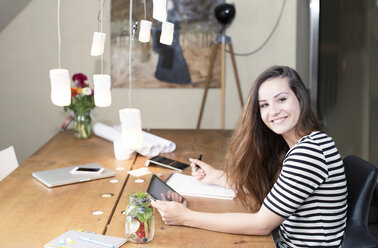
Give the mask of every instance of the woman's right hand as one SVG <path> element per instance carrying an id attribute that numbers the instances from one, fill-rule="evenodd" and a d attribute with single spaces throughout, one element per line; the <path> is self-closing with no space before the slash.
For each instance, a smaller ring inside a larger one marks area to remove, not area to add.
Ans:
<path id="1" fill-rule="evenodd" d="M 204 183 L 211 184 L 219 184 L 218 180 L 220 179 L 223 173 L 224 172 L 215 169 L 210 165 L 200 160 L 191 158 L 188 160 L 192 163 L 190 165 L 192 169 L 192 176 L 196 178 L 198 180 Z M 199 165 L 198 166 L 198 167 L 195 166 Z"/>

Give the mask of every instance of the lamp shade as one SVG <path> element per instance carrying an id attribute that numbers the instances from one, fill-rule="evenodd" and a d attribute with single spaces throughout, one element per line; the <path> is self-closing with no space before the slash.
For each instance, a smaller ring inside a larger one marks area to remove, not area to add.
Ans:
<path id="1" fill-rule="evenodd" d="M 153 18 L 161 22 L 165 22 L 167 18 L 167 0 L 153 0 Z"/>
<path id="2" fill-rule="evenodd" d="M 94 76 L 93 74 L 94 90 L 94 101 L 96 106 L 101 107 L 106 107 L 111 105 L 111 79 L 110 75 L 104 74 L 95 74 Z"/>
<path id="3" fill-rule="evenodd" d="M 104 33 L 98 32 L 94 32 L 92 45 L 91 50 L 91 55 L 93 56 L 97 56 L 102 55 L 104 51 L 104 47 L 106 36 L 106 34 Z"/>
<path id="4" fill-rule="evenodd" d="M 122 142 L 124 146 L 133 150 L 137 150 L 143 146 L 143 140 L 142 129 L 141 118 L 139 109 L 131 108 L 125 108 L 120 110 L 119 111 L 121 126 Z"/>
<path id="5" fill-rule="evenodd" d="M 172 45 L 173 39 L 174 28 L 174 24 L 169 22 L 163 22 L 162 25 L 162 30 L 160 38 L 160 43 L 168 45 Z"/>
<path id="6" fill-rule="evenodd" d="M 71 96 L 70 79 L 68 70 L 64 69 L 51 69 L 49 72 L 51 87 L 51 97 L 52 103 L 58 106 L 66 106 L 70 105 L 71 101 Z"/>
<path id="7" fill-rule="evenodd" d="M 139 34 L 139 41 L 141 42 L 145 42 L 145 43 L 150 41 L 151 31 L 152 22 L 145 20 L 141 20 L 141 24 Z"/>

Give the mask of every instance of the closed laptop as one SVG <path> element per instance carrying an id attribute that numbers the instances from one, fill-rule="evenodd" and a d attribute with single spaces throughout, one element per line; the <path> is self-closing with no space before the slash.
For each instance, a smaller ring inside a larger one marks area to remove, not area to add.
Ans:
<path id="1" fill-rule="evenodd" d="M 40 171 L 32 173 L 32 176 L 48 187 L 53 187 L 70 184 L 83 182 L 88 181 L 115 176 L 116 174 L 115 172 L 100 165 L 96 163 L 91 163 L 89 164 L 79 165 L 55 169 Z M 87 169 L 87 172 L 81 173 L 73 173 L 77 167 Z M 92 171 L 96 171 L 96 169 L 99 169 L 100 173 L 90 172 Z"/>

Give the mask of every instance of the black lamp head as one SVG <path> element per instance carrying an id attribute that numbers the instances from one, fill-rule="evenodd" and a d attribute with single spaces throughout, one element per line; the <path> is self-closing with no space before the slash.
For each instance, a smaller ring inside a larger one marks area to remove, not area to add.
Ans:
<path id="1" fill-rule="evenodd" d="M 218 5 L 214 10 L 215 14 L 215 15 L 218 21 L 224 26 L 230 24 L 233 20 L 235 16 L 236 11 L 234 6 L 233 4 L 229 4 L 226 3 Z"/>

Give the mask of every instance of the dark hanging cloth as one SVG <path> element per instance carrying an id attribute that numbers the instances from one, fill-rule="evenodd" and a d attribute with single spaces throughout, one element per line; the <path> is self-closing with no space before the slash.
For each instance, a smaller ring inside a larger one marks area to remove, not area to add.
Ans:
<path id="1" fill-rule="evenodd" d="M 166 45 L 160 43 L 161 26 L 152 28 L 153 46 L 154 51 L 158 53 L 159 55 L 158 61 L 155 73 L 155 77 L 159 80 L 170 83 L 183 84 L 187 84 L 191 83 L 191 79 L 188 67 L 184 57 L 182 51 L 179 41 L 179 28 L 177 23 L 175 23 L 174 34 L 172 45 Z"/>

